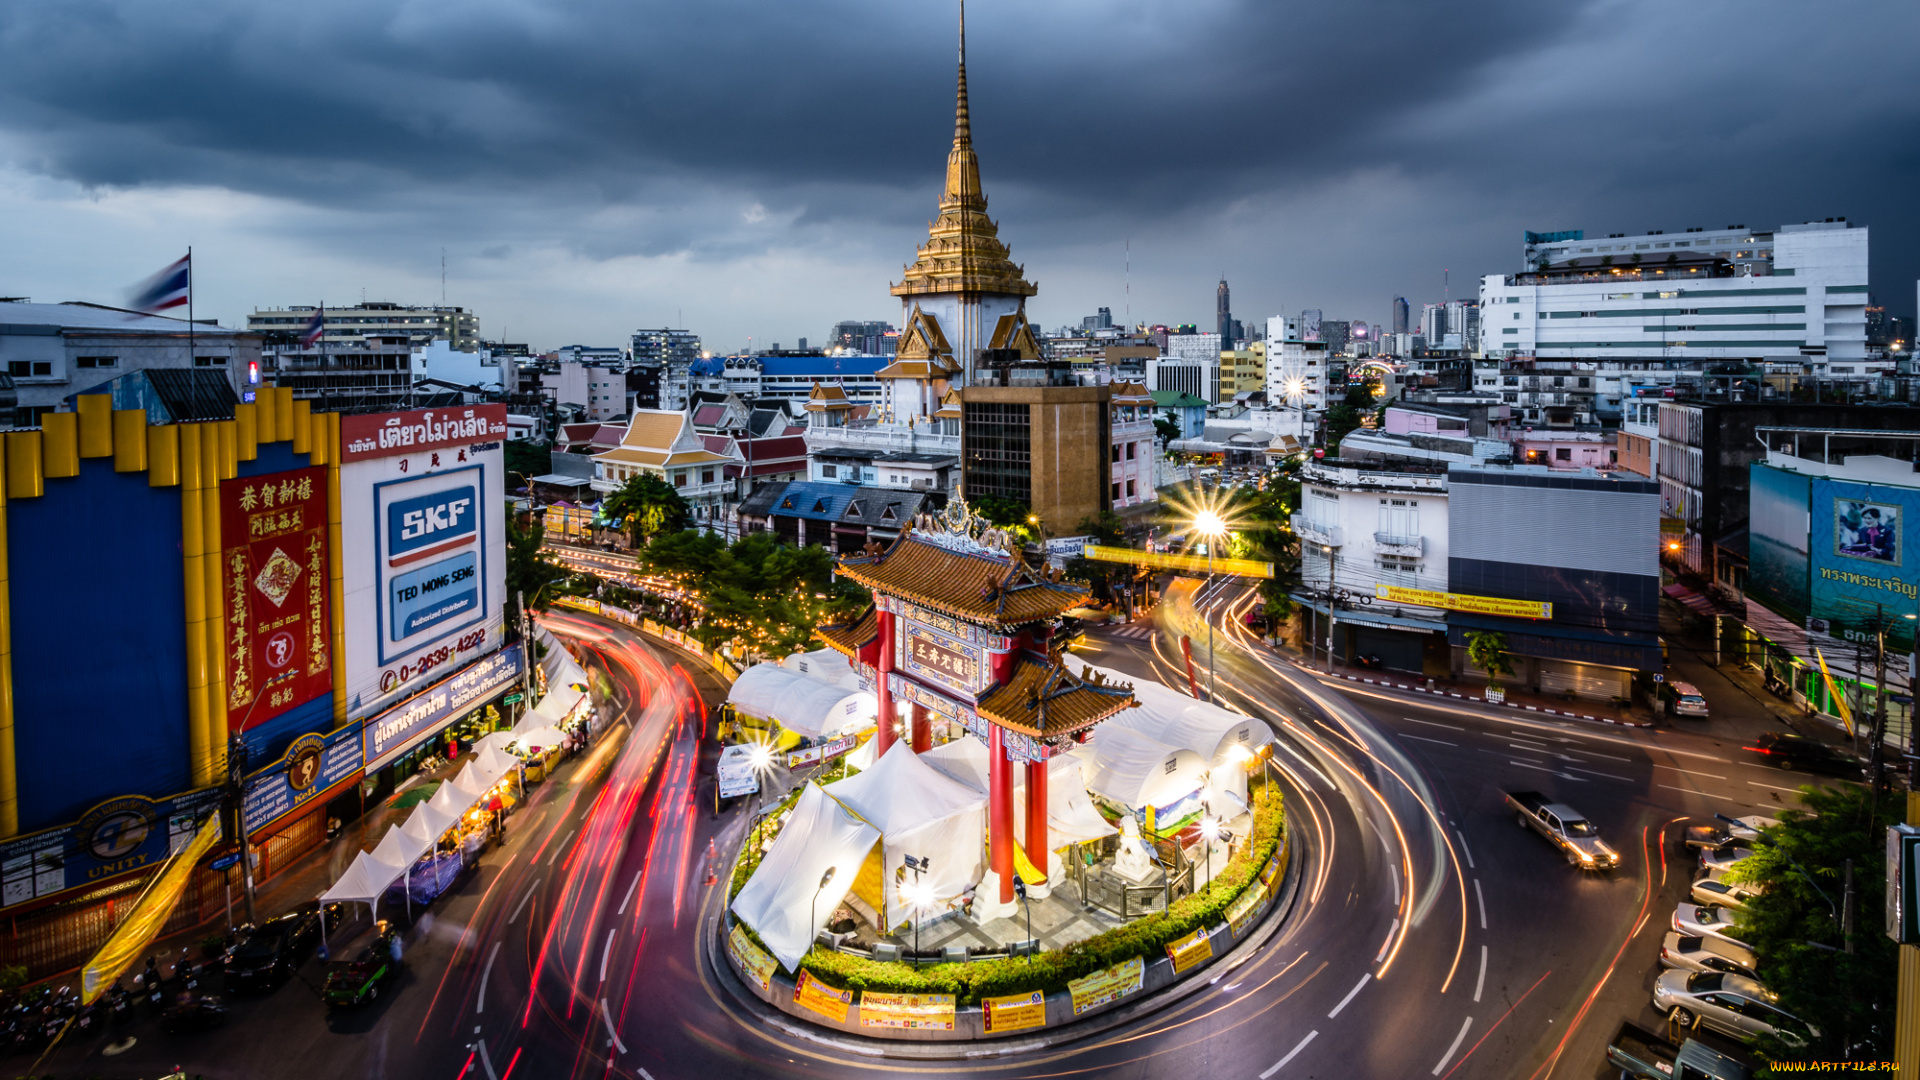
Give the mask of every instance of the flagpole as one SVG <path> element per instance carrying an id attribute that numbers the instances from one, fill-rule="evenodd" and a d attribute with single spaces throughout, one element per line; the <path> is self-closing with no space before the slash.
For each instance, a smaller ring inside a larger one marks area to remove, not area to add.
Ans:
<path id="1" fill-rule="evenodd" d="M 191 259 L 192 248 L 190 244 L 187 255 L 187 284 L 189 308 L 189 352 L 187 368 L 191 369 L 196 366 L 197 360 L 195 355 L 196 349 L 194 315 L 193 282 L 193 269 Z"/>

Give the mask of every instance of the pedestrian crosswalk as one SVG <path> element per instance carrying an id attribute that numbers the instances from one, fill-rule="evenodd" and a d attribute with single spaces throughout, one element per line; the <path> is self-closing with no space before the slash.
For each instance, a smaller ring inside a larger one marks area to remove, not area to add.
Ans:
<path id="1" fill-rule="evenodd" d="M 1136 624 L 1123 627 L 1114 632 L 1114 636 L 1123 638 L 1136 639 L 1150 638 L 1155 633 L 1151 625 Z"/>

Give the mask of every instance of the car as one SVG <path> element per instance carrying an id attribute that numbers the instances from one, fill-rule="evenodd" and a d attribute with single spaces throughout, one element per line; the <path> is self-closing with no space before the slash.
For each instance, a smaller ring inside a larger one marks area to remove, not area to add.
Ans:
<path id="1" fill-rule="evenodd" d="M 1735 842 L 1716 848 L 1704 848 L 1700 850 L 1700 864 L 1703 872 L 1724 871 L 1729 869 L 1753 855 L 1753 849 L 1739 845 Z"/>
<path id="2" fill-rule="evenodd" d="M 1760 756 L 1761 763 L 1788 770 L 1808 771 L 1850 779 L 1859 779 L 1865 776 L 1865 767 L 1859 759 L 1821 741 L 1796 734 L 1780 732 L 1762 733 L 1755 744 L 1743 748 Z"/>
<path id="3" fill-rule="evenodd" d="M 1684 844 L 1697 850 L 1725 848 L 1739 841 L 1752 842 L 1758 840 L 1763 829 L 1778 824 L 1778 819 L 1754 815 L 1736 818 L 1715 814 L 1720 824 L 1714 825 L 1692 825 L 1687 827 L 1684 834 Z"/>
<path id="4" fill-rule="evenodd" d="M 1700 904 L 1721 906 L 1737 911 L 1746 911 L 1750 903 L 1764 891 L 1763 887 L 1750 883 L 1736 883 L 1725 879 L 1725 870 L 1714 870 L 1693 882 L 1690 889 L 1693 899 Z"/>
<path id="5" fill-rule="evenodd" d="M 252 931 L 227 957 L 225 963 L 225 986 L 229 992 L 269 991 L 286 979 L 313 953 L 320 940 L 319 913 L 309 910 L 293 912 L 265 922 Z"/>
<path id="6" fill-rule="evenodd" d="M 1701 1025 L 1740 1039 L 1770 1034 L 1790 1046 L 1803 1047 L 1818 1030 L 1779 1008 L 1777 996 L 1756 979 L 1727 973 L 1671 970 L 1657 976 L 1653 993 L 1654 1004 L 1680 1027 L 1691 1027 L 1697 1019 Z"/>
<path id="7" fill-rule="evenodd" d="M 399 965 L 392 961 L 389 948 L 377 944 L 368 947 L 355 959 L 328 962 L 321 996 L 328 1007 L 350 1007 L 377 1000 L 382 986 L 398 975 Z"/>
<path id="8" fill-rule="evenodd" d="M 1708 717 L 1708 707 L 1699 690 L 1689 683 L 1677 681 L 1668 683 L 1667 710 L 1670 715 L 1701 717 Z"/>
<path id="9" fill-rule="evenodd" d="M 1701 905 L 1693 903 L 1680 903 L 1670 921 L 1670 928 L 1684 935 L 1719 938 L 1744 947 L 1748 944 L 1732 933 L 1734 922 L 1730 912 L 1715 905 Z"/>
<path id="10" fill-rule="evenodd" d="M 1664 967 L 1692 971 L 1714 971 L 1757 978 L 1757 960 L 1750 949 L 1723 938 L 1690 935 L 1675 931 L 1670 931 L 1664 936 L 1658 962 Z"/>

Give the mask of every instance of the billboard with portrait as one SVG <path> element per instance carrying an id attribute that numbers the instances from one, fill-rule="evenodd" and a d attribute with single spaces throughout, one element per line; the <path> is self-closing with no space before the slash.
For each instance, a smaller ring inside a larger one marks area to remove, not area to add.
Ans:
<path id="1" fill-rule="evenodd" d="M 481 405 L 341 417 L 341 480 L 346 680 L 349 718 L 367 717 L 501 647 L 505 584 L 505 500 L 502 446 L 507 427 L 504 405 Z"/>
<path id="2" fill-rule="evenodd" d="M 1871 643 L 1883 628 L 1891 651 L 1906 652 L 1912 649 L 1916 620 L 1907 616 L 1920 616 L 1920 556 L 1906 546 L 1900 533 L 1911 511 L 1920 512 L 1920 489 L 1817 478 L 1809 478 L 1809 525 L 1811 558 L 1808 576 L 1810 600 L 1807 627 L 1811 634 L 1825 634 L 1841 641 Z"/>

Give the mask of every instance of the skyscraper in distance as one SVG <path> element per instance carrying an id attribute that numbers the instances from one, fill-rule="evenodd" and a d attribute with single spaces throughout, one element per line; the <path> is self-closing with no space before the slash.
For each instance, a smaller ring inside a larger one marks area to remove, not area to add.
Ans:
<path id="1" fill-rule="evenodd" d="M 1408 301 L 1403 297 L 1395 297 L 1392 303 L 1391 324 L 1393 334 L 1405 334 L 1409 332 L 1410 307 Z"/>
<path id="2" fill-rule="evenodd" d="M 1218 285 L 1216 310 L 1217 320 L 1217 330 L 1222 342 L 1222 348 L 1231 349 L 1236 336 L 1231 315 L 1230 292 L 1228 283 L 1223 276 Z"/>

